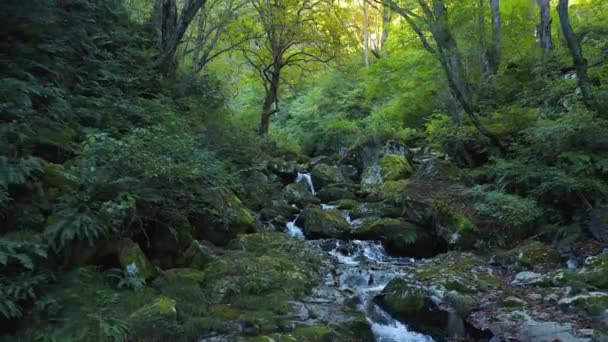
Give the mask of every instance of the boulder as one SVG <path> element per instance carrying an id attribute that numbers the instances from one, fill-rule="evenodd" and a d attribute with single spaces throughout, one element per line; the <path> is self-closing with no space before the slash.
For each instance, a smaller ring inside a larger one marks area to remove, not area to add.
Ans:
<path id="1" fill-rule="evenodd" d="M 380 174 L 383 181 L 393 181 L 397 180 L 406 179 L 410 177 L 413 171 L 412 167 L 406 158 L 400 155 L 390 154 L 391 155 L 386 155 L 380 159 L 379 163 L 380 169 Z"/>
<path id="2" fill-rule="evenodd" d="M 350 165 L 339 165 L 338 167 L 343 176 L 348 180 L 353 182 L 357 182 L 358 180 L 358 174 L 359 174 L 357 170 L 354 166 Z"/>
<path id="3" fill-rule="evenodd" d="M 138 244 L 129 239 L 123 239 L 117 243 L 117 254 L 120 265 L 131 275 L 140 277 L 143 279 L 148 279 L 152 277 L 153 273 L 153 267 L 144 253 Z"/>
<path id="4" fill-rule="evenodd" d="M 445 160 L 441 160 L 436 158 L 432 158 L 424 162 L 418 169 L 414 174 L 413 177 L 416 180 L 430 181 L 447 180 L 451 181 L 456 180 L 462 176 L 462 172 L 456 165 L 451 162 Z"/>
<path id="5" fill-rule="evenodd" d="M 363 170 L 361 177 L 361 184 L 366 185 L 370 185 L 381 184 L 383 179 L 382 178 L 382 171 L 380 165 L 376 164 L 373 165 L 368 167 Z"/>
<path id="6" fill-rule="evenodd" d="M 218 255 L 215 251 L 215 248 L 210 242 L 193 240 L 192 241 L 189 247 L 182 253 L 178 259 L 177 264 L 184 267 L 189 267 L 197 269 L 202 269 L 208 265 L 208 264 L 217 259 Z"/>
<path id="7" fill-rule="evenodd" d="M 243 205 L 238 197 L 230 190 L 223 188 L 218 188 L 206 193 L 206 197 L 201 199 L 207 207 L 199 212 L 190 215 L 189 220 L 194 229 L 192 234 L 195 239 L 206 240 L 218 245 L 224 245 L 240 234 L 250 233 L 255 232 L 256 228 L 254 217 L 252 212 Z"/>
<path id="8" fill-rule="evenodd" d="M 526 271 L 516 274 L 512 282 L 513 285 L 532 285 L 542 283 L 544 280 L 543 274 L 527 271 Z"/>
<path id="9" fill-rule="evenodd" d="M 346 180 L 342 174 L 339 168 L 335 166 L 331 166 L 324 164 L 317 164 L 312 170 L 311 174 L 313 182 L 315 189 L 319 190 L 326 186 L 330 184 L 337 183 L 344 183 Z"/>
<path id="10" fill-rule="evenodd" d="M 440 309 L 426 294 L 423 288 L 411 284 L 406 280 L 400 277 L 391 280 L 378 296 L 373 300 L 382 308 L 397 319 L 407 324 L 414 330 L 430 335 L 434 338 L 439 340 L 443 340 L 451 334 L 448 330 L 449 313 Z"/>
<path id="11" fill-rule="evenodd" d="M 275 200 L 269 202 L 266 207 L 260 210 L 260 218 L 263 220 L 281 225 L 283 225 L 288 222 L 289 222 L 290 218 L 297 214 L 299 210 L 285 200 Z M 304 201 L 295 201 L 300 205 L 308 204 L 308 202 Z M 283 193 L 286 194 L 287 190 Z M 317 202 L 316 200 L 311 203 Z M 293 200 L 296 197 L 292 197 Z"/>
<path id="12" fill-rule="evenodd" d="M 370 217 L 399 218 L 403 213 L 403 209 L 397 206 L 384 202 L 373 202 L 357 203 L 359 202 L 351 203 L 346 203 L 342 201 L 338 201 L 337 203 L 341 209 L 348 209 L 350 214 L 351 218 L 355 219 L 359 218 Z"/>
<path id="13" fill-rule="evenodd" d="M 319 238 L 342 238 L 347 236 L 350 231 L 350 226 L 348 223 L 338 210 L 326 210 L 319 208 L 309 206 L 303 210 L 296 223 L 300 228 L 301 226 L 306 237 L 314 239 Z"/>
<path id="14" fill-rule="evenodd" d="M 422 257 L 429 257 L 437 254 L 439 249 L 432 237 L 421 227 L 411 223 L 397 219 L 389 218 L 365 218 L 361 226 L 352 233 L 356 238 L 366 240 L 381 240 L 388 252 L 399 256 Z"/>
<path id="15" fill-rule="evenodd" d="M 268 164 L 268 168 L 270 172 L 276 175 L 286 184 L 291 183 L 295 177 L 298 171 L 298 167 L 297 163 L 277 158 L 273 158 Z"/>
<path id="16" fill-rule="evenodd" d="M 176 301 L 167 297 L 162 296 L 155 298 L 153 302 L 140 308 L 129 315 L 128 320 L 129 325 L 132 325 L 137 327 L 154 324 L 154 322 L 167 321 L 172 321 L 177 318 Z"/>
<path id="17" fill-rule="evenodd" d="M 309 204 L 316 204 L 320 203 L 318 198 L 313 195 L 310 190 L 308 185 L 302 181 L 300 182 L 292 183 L 288 185 L 283 189 L 282 196 L 284 200 L 291 204 L 294 204 L 302 208 Z"/>
<path id="18" fill-rule="evenodd" d="M 354 184 L 344 184 L 333 184 L 326 187 L 322 189 L 318 192 L 318 196 L 322 203 L 327 203 L 339 200 L 353 200 L 357 198 L 356 194 L 357 188 Z"/>

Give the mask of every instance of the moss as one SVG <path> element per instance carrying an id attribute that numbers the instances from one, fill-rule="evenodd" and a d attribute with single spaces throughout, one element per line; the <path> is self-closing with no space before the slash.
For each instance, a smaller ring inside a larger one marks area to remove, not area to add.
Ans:
<path id="1" fill-rule="evenodd" d="M 162 296 L 161 296 L 154 299 L 152 303 L 149 304 L 142 307 L 131 314 L 128 319 L 130 323 L 136 322 L 140 322 L 145 321 L 147 322 L 159 319 L 167 320 L 165 319 L 175 319 L 177 311 L 176 308 L 176 301 L 172 299 Z"/>
<path id="2" fill-rule="evenodd" d="M 210 241 L 217 245 L 224 245 L 240 234 L 251 233 L 256 231 L 255 220 L 252 212 L 243 205 L 240 200 L 231 190 L 223 188 L 216 188 L 207 192 L 203 200 L 206 206 L 207 215 L 190 216 L 189 220 L 194 228 L 193 232 L 193 236 L 198 239 Z"/>
<path id="3" fill-rule="evenodd" d="M 582 276 L 585 282 L 599 289 L 608 289 L 608 252 L 604 252 L 596 256 L 589 258 L 586 263 L 581 273 Z"/>
<path id="4" fill-rule="evenodd" d="M 118 244 L 118 258 L 123 269 L 133 269 L 136 274 L 144 279 L 148 279 L 152 277 L 152 264 L 148 260 L 146 256 L 137 243 L 127 239 L 123 239 Z"/>
<path id="5" fill-rule="evenodd" d="M 410 164 L 406 158 L 402 156 L 398 155 L 387 155 L 380 159 L 379 163 L 381 171 L 382 180 L 387 181 L 394 181 L 404 179 L 406 179 L 411 176 L 412 172 L 412 168 Z"/>
<path id="6" fill-rule="evenodd" d="M 401 278 L 396 278 L 389 282 L 382 292 L 383 299 L 382 300 L 392 313 L 399 314 L 410 313 L 422 310 L 426 303 L 424 291 L 420 288 L 411 286 L 408 282 Z"/>
<path id="7" fill-rule="evenodd" d="M 332 205 L 336 205 L 339 209 L 350 210 L 354 209 L 355 208 L 361 204 L 357 201 L 352 199 L 342 199 L 335 201 L 331 202 Z"/>
<path id="8" fill-rule="evenodd" d="M 543 242 L 533 241 L 516 250 L 519 260 L 524 263 L 531 266 L 547 263 L 559 262 L 559 256 L 558 252 L 554 249 L 542 243 Z"/>
<path id="9" fill-rule="evenodd" d="M 306 236 L 310 238 L 338 238 L 345 237 L 350 231 L 350 226 L 338 210 L 325 210 L 315 207 L 307 207 L 298 218 L 298 225 L 302 227 Z"/>
<path id="10" fill-rule="evenodd" d="M 174 269 L 170 269 L 163 272 L 163 276 L 170 282 L 191 281 L 199 283 L 203 282 L 205 278 L 205 273 L 196 269 L 188 268 L 178 268 Z"/>
<path id="11" fill-rule="evenodd" d="M 223 320 L 234 320 L 238 318 L 240 314 L 240 312 L 229 305 L 227 304 L 216 304 L 211 307 L 210 313 L 215 317 L 221 318 Z"/>

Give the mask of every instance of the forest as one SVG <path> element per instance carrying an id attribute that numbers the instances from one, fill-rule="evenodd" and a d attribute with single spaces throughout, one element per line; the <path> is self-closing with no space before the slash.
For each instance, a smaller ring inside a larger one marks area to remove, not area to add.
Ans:
<path id="1" fill-rule="evenodd" d="M 0 51 L 0 341 L 92 341 L 309 342 L 350 341 L 407 342 L 452 341 L 608 342 L 608 0 L 1 0 Z"/>

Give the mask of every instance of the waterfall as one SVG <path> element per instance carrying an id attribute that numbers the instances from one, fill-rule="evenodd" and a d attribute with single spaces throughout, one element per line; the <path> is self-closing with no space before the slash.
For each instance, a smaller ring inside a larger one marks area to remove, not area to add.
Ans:
<path id="1" fill-rule="evenodd" d="M 308 185 L 310 190 L 313 195 L 317 195 L 316 194 L 312 181 L 312 179 L 310 173 L 304 173 L 298 172 L 296 180 L 296 183 L 301 181 L 304 180 L 305 180 Z"/>
<path id="2" fill-rule="evenodd" d="M 301 228 L 296 225 L 296 222 L 300 214 L 298 214 L 294 219 L 286 224 L 287 232 L 288 235 L 295 238 L 304 240 L 305 236 Z"/>

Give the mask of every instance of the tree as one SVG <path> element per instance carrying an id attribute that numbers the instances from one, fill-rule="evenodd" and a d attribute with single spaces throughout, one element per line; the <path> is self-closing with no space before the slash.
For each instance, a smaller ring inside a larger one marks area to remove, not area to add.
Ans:
<path id="1" fill-rule="evenodd" d="M 402 16 L 419 38 L 424 48 L 430 53 L 438 57 L 446 75 L 451 92 L 463 109 L 476 129 L 490 140 L 502 152 L 504 147 L 499 138 L 487 129 L 481 122 L 478 116 L 480 110 L 477 100 L 478 96 L 474 93 L 473 86 L 467 78 L 457 42 L 449 27 L 448 16 L 448 8 L 443 0 L 417 0 L 418 9 L 422 14 L 418 14 L 410 8 L 400 6 L 392 0 L 381 0 L 394 11 Z M 421 21 L 430 31 L 434 44 L 430 42 L 418 21 Z"/>
<path id="2" fill-rule="evenodd" d="M 248 3 L 246 0 L 213 0 L 204 5 L 197 18 L 196 33 L 192 49 L 187 50 L 186 55 L 191 53 L 192 63 L 192 67 L 195 72 L 199 72 L 210 62 L 221 55 L 237 47 L 251 39 L 250 35 L 235 28 L 229 32 L 230 26 L 236 23 L 241 11 Z M 230 37 L 224 36 L 230 32 Z"/>
<path id="3" fill-rule="evenodd" d="M 263 83 L 265 93 L 258 132 L 262 136 L 268 133 L 271 115 L 279 111 L 278 100 L 280 84 L 283 70 L 288 67 L 297 67 L 305 70 L 307 63 L 315 62 L 326 63 L 335 58 L 340 39 L 339 35 L 335 34 L 335 28 L 339 26 L 338 13 L 339 9 L 334 7 L 330 1 L 323 0 L 312 2 L 297 0 L 250 0 L 255 11 L 256 19 L 261 33 L 253 39 L 252 43 L 241 49 L 246 60 L 256 71 Z"/>
<path id="4" fill-rule="evenodd" d="M 550 0 L 537 0 L 537 4 L 539 8 L 540 20 L 537 29 L 538 37 L 539 35 L 540 44 L 543 54 L 543 61 L 546 61 L 548 55 L 552 49 L 553 45 L 551 33 L 551 26 L 552 20 L 550 10 Z"/>
<path id="5" fill-rule="evenodd" d="M 172 74 L 176 68 L 175 54 L 180 43 L 190 24 L 195 17 L 199 10 L 207 0 L 185 0 L 179 18 L 178 15 L 176 0 L 162 0 L 160 7 L 160 34 L 159 53 L 157 63 L 162 73 L 166 75 Z"/>
<path id="6" fill-rule="evenodd" d="M 587 60 L 584 58 L 581 46 L 574 32 L 569 20 L 569 0 L 559 0 L 557 9 L 563 34 L 570 52 L 572 56 L 576 71 L 579 84 L 585 105 L 590 109 L 595 109 L 595 102 L 590 82 L 587 71 L 588 65 Z"/>

